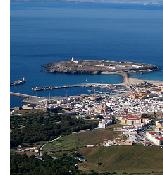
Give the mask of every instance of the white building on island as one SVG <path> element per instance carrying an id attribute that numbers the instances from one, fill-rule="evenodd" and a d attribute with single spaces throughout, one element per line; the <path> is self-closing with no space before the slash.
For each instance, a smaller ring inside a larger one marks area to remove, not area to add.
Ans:
<path id="1" fill-rule="evenodd" d="M 78 61 L 76 60 L 74 60 L 73 56 L 71 59 L 71 62 L 78 64 Z"/>

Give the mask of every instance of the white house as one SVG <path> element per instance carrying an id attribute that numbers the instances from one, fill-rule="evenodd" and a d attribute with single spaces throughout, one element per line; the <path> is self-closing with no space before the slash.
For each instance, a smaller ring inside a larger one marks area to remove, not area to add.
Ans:
<path id="1" fill-rule="evenodd" d="M 163 133 L 159 132 L 146 132 L 146 136 L 148 140 L 152 142 L 156 145 L 158 146 L 163 145 Z"/>
<path id="2" fill-rule="evenodd" d="M 100 120 L 99 123 L 98 128 L 106 128 L 106 122 L 103 118 L 101 122 Z"/>

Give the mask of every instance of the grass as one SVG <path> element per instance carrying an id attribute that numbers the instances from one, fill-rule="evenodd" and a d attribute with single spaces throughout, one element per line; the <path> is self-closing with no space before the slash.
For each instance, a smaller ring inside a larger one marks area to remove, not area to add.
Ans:
<path id="1" fill-rule="evenodd" d="M 127 174 L 138 175 L 136 174 L 143 175 L 149 174 L 152 175 L 163 175 L 163 149 L 159 147 L 154 146 L 150 147 L 145 147 L 141 145 L 127 146 L 118 146 L 104 147 L 99 145 L 105 140 L 111 140 L 119 135 L 119 133 L 113 131 L 113 127 L 119 127 L 114 125 L 109 127 L 105 129 L 98 129 L 91 131 L 87 131 L 78 133 L 74 133 L 66 136 L 62 136 L 59 140 L 48 143 L 44 146 L 44 151 L 53 156 L 59 156 L 65 153 L 69 153 L 73 152 L 77 149 L 87 160 L 87 161 L 79 164 L 79 168 L 83 171 L 88 172 L 92 170 L 99 172 L 116 172 L 117 175 Z M 86 145 L 97 145 L 92 148 L 87 148 Z"/>
<path id="2" fill-rule="evenodd" d="M 98 145 L 104 141 L 105 140 L 107 140 L 112 139 L 118 135 L 118 132 L 113 132 L 112 128 L 113 128 L 112 126 L 106 129 L 96 129 L 91 131 L 87 130 L 88 131 L 78 133 L 74 133 L 70 135 L 64 136 L 62 136 L 59 140 L 48 143 L 44 146 L 44 151 L 48 152 L 48 154 L 53 155 L 57 155 L 57 156 L 64 153 L 68 153 L 79 149 L 84 147 L 87 145 Z"/>
<path id="3" fill-rule="evenodd" d="M 163 150 L 159 147 L 150 147 L 138 146 L 134 145 L 136 146 L 117 146 L 105 147 L 85 148 L 81 149 L 81 153 L 87 158 L 86 162 L 80 164 L 80 169 L 83 171 L 87 171 L 94 170 L 100 172 L 108 172 L 106 171 L 115 172 L 113 171 L 124 173 L 124 172 L 129 173 L 146 174 L 150 173 L 155 174 L 159 174 L 157 173 L 158 171 L 160 175 L 163 174 Z M 100 161 L 100 166 L 99 164 Z"/>

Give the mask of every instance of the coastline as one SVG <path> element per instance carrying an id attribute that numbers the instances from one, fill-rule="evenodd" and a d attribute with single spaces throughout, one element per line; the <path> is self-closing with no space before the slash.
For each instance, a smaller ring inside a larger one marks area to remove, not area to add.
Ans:
<path id="1" fill-rule="evenodd" d="M 159 80 L 151 80 L 145 79 L 145 80 L 143 79 L 130 77 L 130 74 L 122 72 L 123 73 L 117 72 L 103 72 L 100 74 L 105 75 L 119 75 L 123 77 L 123 81 L 122 83 L 118 83 L 118 84 L 127 86 L 130 85 L 135 85 L 140 83 L 147 82 L 152 84 L 157 85 L 163 84 L 163 81 Z"/>
<path id="2" fill-rule="evenodd" d="M 105 71 L 107 72 L 101 72 L 101 75 L 118 75 L 122 76 L 123 80 L 122 79 L 122 83 L 118 83 L 117 85 L 126 85 L 124 86 L 131 85 L 135 85 L 140 83 L 147 82 L 152 84 L 157 85 L 163 84 L 163 81 L 161 80 L 153 80 L 143 79 L 130 77 L 130 73 L 122 72 L 109 72 Z M 105 84 L 107 84 L 106 82 Z"/>
<path id="3" fill-rule="evenodd" d="M 151 83 L 155 85 L 158 85 L 163 84 L 163 81 L 155 80 L 146 80 L 135 78 L 130 78 L 129 76 L 128 80 L 131 85 L 132 83 L 132 85 L 141 83 L 146 82 Z M 126 84 L 126 82 L 123 83 Z"/>
<path id="4" fill-rule="evenodd" d="M 103 67 L 103 65 L 101 65 L 95 66 L 96 69 L 90 71 L 86 69 L 84 69 L 84 71 L 73 69 L 75 70 L 71 70 L 65 71 L 62 66 L 62 69 L 60 70 L 54 69 L 54 72 L 49 70 L 49 71 L 46 72 L 57 74 L 69 74 L 73 75 L 75 74 L 79 76 L 82 75 L 117 75 L 122 77 L 121 81 L 116 83 L 109 83 L 111 82 L 105 83 L 100 83 L 94 82 L 96 83 L 90 83 L 89 81 L 83 86 L 82 83 L 75 83 L 72 85 L 66 84 L 68 85 L 54 86 L 49 85 L 47 86 L 42 86 L 38 87 L 38 86 L 32 88 L 32 92 L 34 88 L 35 89 L 37 89 L 33 91 L 49 91 L 57 89 L 62 89 L 75 87 L 85 87 L 89 88 L 93 85 L 97 85 L 97 87 L 103 87 L 111 85 L 120 85 L 128 88 L 131 85 L 135 85 L 147 82 L 152 84 L 158 86 L 163 84 L 163 81 L 156 80 L 152 80 L 137 78 L 135 78 L 129 77 L 133 74 L 131 73 L 137 74 L 141 72 L 147 73 L 150 72 L 157 72 L 157 70 L 160 70 L 157 66 L 149 64 L 138 63 L 128 62 L 119 62 L 119 63 L 125 64 L 125 67 L 128 64 L 130 66 L 134 65 L 139 66 L 139 64 L 144 67 L 144 66 L 149 66 L 149 68 L 141 69 L 139 71 L 139 68 L 133 71 L 129 71 L 129 69 L 127 72 L 122 70 L 117 70 L 113 71 L 109 70 L 109 71 L 106 69 L 98 70 L 99 67 Z M 74 65 L 81 65 L 77 63 L 79 62 L 72 60 L 74 61 L 69 61 L 70 63 L 74 63 Z M 47 97 L 46 93 L 44 93 L 42 97 Z M 94 62 L 101 63 L 101 62 L 97 60 L 93 60 L 96 61 Z M 116 62 L 112 61 L 111 63 L 113 63 L 117 66 Z M 54 91 L 53 96 L 56 96 L 55 93 Z M 79 91 L 81 95 L 83 92 Z M 90 61 L 88 60 L 84 60 L 88 62 Z M 76 95 L 75 92 L 73 95 L 70 96 Z M 23 94 L 20 93 L 21 97 Z M 24 92 L 26 96 L 28 93 L 27 94 Z M 63 63 L 64 61 L 60 62 Z M 64 67 L 67 68 L 67 67 L 68 66 Z M 34 94 L 34 92 L 31 93 Z M 107 61 L 106 64 L 108 63 Z M 91 68 L 93 67 L 88 67 Z"/>

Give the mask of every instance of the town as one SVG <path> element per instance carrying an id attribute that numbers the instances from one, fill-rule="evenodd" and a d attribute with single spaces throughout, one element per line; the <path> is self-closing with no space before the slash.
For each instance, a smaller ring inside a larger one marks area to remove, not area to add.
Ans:
<path id="1" fill-rule="evenodd" d="M 163 175 L 163 53 L 162 49 L 163 43 L 163 0 L 49 0 L 11 0 L 8 5 L 9 14 L 2 5 L 2 10 L 8 17 L 4 21 L 2 32 L 9 33 L 9 38 L 3 35 L 2 48 L 2 80 L 1 96 L 2 104 L 2 141 L 1 156 L 3 164 L 1 171 L 6 175 L 5 171 L 9 170 L 11 175 Z M 10 161 L 6 161 L 10 154 Z M 10 28 L 5 29 L 8 25 Z"/>
<path id="2" fill-rule="evenodd" d="M 110 154 L 114 157 L 117 151 L 119 151 L 118 156 L 123 156 L 125 153 L 126 161 L 126 166 L 128 169 L 129 161 L 133 161 L 133 156 L 129 157 L 133 150 L 136 154 L 140 154 L 141 160 L 148 159 L 154 154 L 160 159 L 159 154 L 162 154 L 163 140 L 163 81 L 144 80 L 133 78 L 130 73 L 134 71 L 138 72 L 149 71 L 155 71 L 156 66 L 148 65 L 136 65 L 133 71 L 133 63 L 122 63 L 123 70 L 117 70 L 114 72 L 104 72 L 108 74 L 119 74 L 124 79 L 120 84 L 97 83 L 91 83 L 87 82 L 79 84 L 56 86 L 33 87 L 31 91 L 38 91 L 37 96 L 20 93 L 10 92 L 10 95 L 24 98 L 22 106 L 11 109 L 11 145 L 12 151 L 19 155 L 24 155 L 33 156 L 39 160 L 44 160 L 44 155 L 48 155 L 54 160 L 58 160 L 66 154 L 77 161 L 74 168 L 84 171 L 91 171 L 93 165 L 98 166 L 94 169 L 99 173 L 99 167 L 102 163 L 104 167 L 108 167 L 105 161 L 110 160 Z M 70 96 L 51 96 L 50 91 L 54 91 L 57 89 L 65 89 L 76 88 L 85 88 L 89 93 Z M 44 97 L 39 96 L 39 91 L 49 91 L 48 97 Z M 100 62 L 104 71 L 110 62 Z M 99 148 L 101 152 L 106 151 L 106 154 L 100 156 L 98 152 Z M 78 64 L 73 58 L 69 63 Z M 74 73 L 82 73 L 76 68 L 77 69 Z M 91 67 L 87 66 L 83 73 Z M 98 66 L 95 66 L 93 72 L 89 71 L 92 74 Z M 141 162 L 138 167 L 143 168 Z M 137 168 L 133 164 L 132 169 Z M 91 64 L 83 62 L 84 65 Z M 88 153 L 94 151 L 93 155 Z M 73 73 L 71 68 L 69 73 Z M 101 162 L 98 161 L 101 156 Z M 146 160 L 145 167 L 148 164 Z M 161 163 L 156 166 L 160 167 Z M 106 168 L 107 171 L 111 169 Z M 103 172 L 103 168 L 100 170 Z"/>
<path id="3" fill-rule="evenodd" d="M 47 111 L 56 111 L 60 108 L 66 114 L 73 115 L 77 117 L 86 120 L 98 120 L 98 127 L 95 129 L 104 129 L 111 125 L 115 126 L 114 125 L 115 123 L 119 123 L 119 126 L 113 129 L 126 136 L 126 140 L 121 140 L 117 139 L 105 141 L 103 143 L 104 146 L 116 145 L 131 145 L 136 144 L 151 145 L 155 145 L 159 146 L 163 145 L 163 83 L 153 83 L 145 81 L 128 85 L 107 85 L 107 90 L 103 91 L 98 91 L 92 90 L 93 93 L 89 95 L 85 94 L 82 94 L 78 96 L 59 97 L 45 98 L 37 98 L 36 101 L 34 96 L 31 101 L 31 98 L 25 100 L 26 104 L 22 105 L 22 109 L 27 110 L 37 109 Z M 12 110 L 11 114 L 15 114 L 15 110 Z M 106 85 L 101 87 L 106 89 Z"/>

